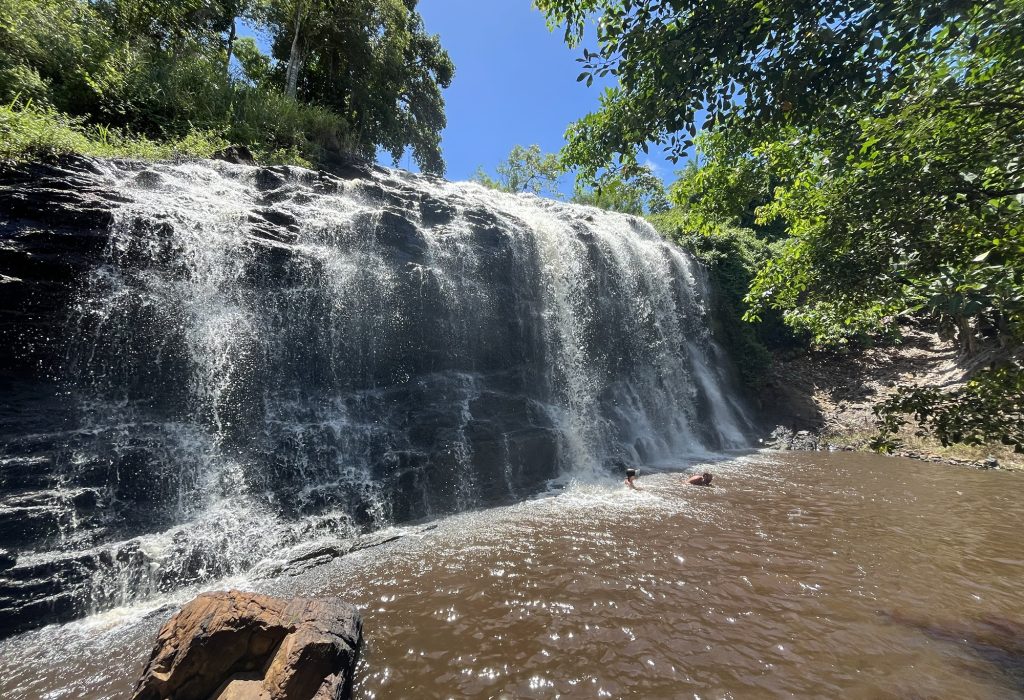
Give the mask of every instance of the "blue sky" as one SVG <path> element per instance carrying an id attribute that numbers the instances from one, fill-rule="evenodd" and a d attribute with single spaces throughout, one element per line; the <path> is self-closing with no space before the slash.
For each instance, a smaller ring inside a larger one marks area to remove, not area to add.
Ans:
<path id="1" fill-rule="evenodd" d="M 582 51 L 566 47 L 561 30 L 548 31 L 543 14 L 533 8 L 530 0 L 420 0 L 418 7 L 428 32 L 441 35 L 441 42 L 453 59 L 456 69 L 452 86 L 444 92 L 448 124 L 442 136 L 442 148 L 447 164 L 447 177 L 452 180 L 468 180 L 480 166 L 491 172 L 516 144 L 539 144 L 544 151 L 556 152 L 563 145 L 565 129 L 571 122 L 597 108 L 600 93 L 610 80 L 595 82 L 591 88 L 575 81 L 582 68 L 576 60 Z M 674 166 L 652 151 L 652 164 L 663 179 L 671 180 Z M 571 178 L 565 177 L 560 188 L 565 195 L 572 192 Z M 400 167 L 416 169 L 408 154 L 401 160 Z M 383 154 L 382 163 L 390 165 L 390 156 Z"/>
<path id="2" fill-rule="evenodd" d="M 495 165 L 506 157 L 514 144 L 539 144 L 544 151 L 556 151 L 563 146 L 565 129 L 571 122 L 596 109 L 603 86 L 599 81 L 589 88 L 575 81 L 582 68 L 576 60 L 582 51 L 566 47 L 561 30 L 549 32 L 543 15 L 532 7 L 530 0 L 420 0 L 418 7 L 429 32 L 438 34 L 457 67 L 452 87 L 445 92 L 448 126 L 443 134 L 442 147 L 448 167 L 447 176 L 453 180 L 469 179 L 480 165 L 492 173 Z M 654 155 L 655 168 L 660 176 L 671 179 L 673 165 Z M 572 183 L 566 180 L 561 188 L 565 194 L 571 192 Z M 406 158 L 400 166 L 409 167 Z"/>
<path id="3" fill-rule="evenodd" d="M 548 32 L 543 15 L 527 0 L 421 0 L 418 7 L 429 33 L 437 33 L 456 65 L 455 81 L 445 93 L 448 128 L 443 132 L 442 145 L 450 180 L 469 179 L 480 165 L 491 172 L 515 144 L 539 144 L 544 151 L 558 151 L 564 142 L 563 135 L 569 123 L 597 107 L 600 89 L 596 84 L 589 89 L 575 80 L 581 69 L 575 59 L 579 53 L 566 47 L 560 32 Z"/>

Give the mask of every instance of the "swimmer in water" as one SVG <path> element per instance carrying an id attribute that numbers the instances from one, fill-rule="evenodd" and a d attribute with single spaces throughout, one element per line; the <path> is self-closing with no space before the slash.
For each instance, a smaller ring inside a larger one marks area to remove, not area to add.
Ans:
<path id="1" fill-rule="evenodd" d="M 642 490 L 635 483 L 635 481 L 638 477 L 638 471 L 633 468 L 626 468 L 626 476 L 624 483 L 627 487 L 633 490 L 640 491 Z"/>
<path id="2" fill-rule="evenodd" d="M 711 486 L 713 475 L 709 472 L 703 472 L 705 473 L 692 476 L 685 482 L 689 485 L 700 486 Z"/>

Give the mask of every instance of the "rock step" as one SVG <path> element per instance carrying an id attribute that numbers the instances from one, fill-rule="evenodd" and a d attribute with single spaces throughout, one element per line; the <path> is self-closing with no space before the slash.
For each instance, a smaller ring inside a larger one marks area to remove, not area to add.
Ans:
<path id="1" fill-rule="evenodd" d="M 21 489 L 7 492 L 0 499 L 0 547 L 15 549 L 24 549 L 59 535 L 63 527 L 74 523 L 76 530 L 84 530 L 97 524 L 95 516 L 104 503 L 100 492 L 91 488 L 68 488 L 39 490 Z"/>

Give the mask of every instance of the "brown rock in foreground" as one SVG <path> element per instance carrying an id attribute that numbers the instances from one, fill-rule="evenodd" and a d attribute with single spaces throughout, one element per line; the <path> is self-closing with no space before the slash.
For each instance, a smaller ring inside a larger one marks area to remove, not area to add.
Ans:
<path id="1" fill-rule="evenodd" d="M 362 641 L 362 620 L 355 607 L 336 599 L 280 599 L 253 593 L 232 591 L 201 594 L 186 605 L 162 627 L 148 664 L 136 686 L 134 700 L 335 700 L 350 697 L 355 666 Z"/>

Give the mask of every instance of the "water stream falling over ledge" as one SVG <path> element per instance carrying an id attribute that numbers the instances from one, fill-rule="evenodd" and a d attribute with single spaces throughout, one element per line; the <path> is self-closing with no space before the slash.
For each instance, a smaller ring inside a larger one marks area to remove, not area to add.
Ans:
<path id="1" fill-rule="evenodd" d="M 247 569 L 282 547 L 513 500 L 542 490 L 550 480 L 603 477 L 618 460 L 645 465 L 742 446 L 748 425 L 710 331 L 706 284 L 700 266 L 638 218 L 373 167 L 344 178 L 293 168 L 256 168 L 218 163 L 167 165 L 91 162 L 78 176 L 111 195 L 101 251 L 75 283 L 75 292 L 61 310 L 59 376 L 40 390 L 15 391 L 11 414 L 42 416 L 4 429 L 2 462 L 32 474 L 24 483 L 0 485 L 8 520 L 38 507 L 37 520 L 0 528 L 0 545 L 18 553 L 17 566 L 1 574 L 0 628 L 17 629 L 41 614 L 65 618 Z M 36 591 L 27 583 L 42 577 L 57 583 Z M 23 220 L 5 220 L 8 231 L 28 230 Z"/>

